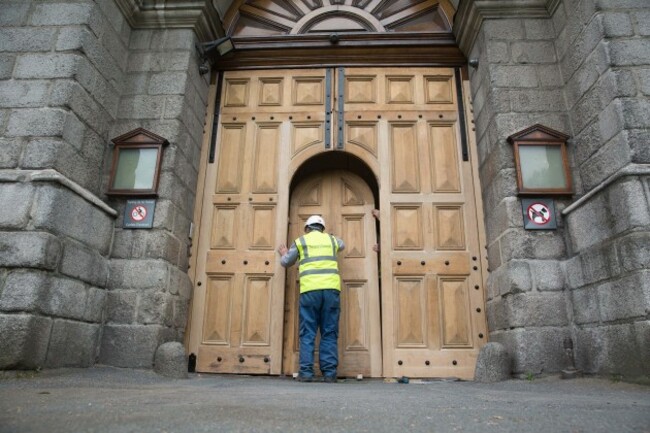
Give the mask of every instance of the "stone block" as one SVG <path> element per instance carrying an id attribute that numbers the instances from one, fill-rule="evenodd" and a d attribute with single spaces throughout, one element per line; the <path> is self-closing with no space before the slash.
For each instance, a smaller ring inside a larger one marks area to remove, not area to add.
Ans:
<path id="1" fill-rule="evenodd" d="M 562 92 L 560 90 L 550 89 L 538 90 L 528 89 L 526 90 L 516 90 L 510 92 L 512 110 L 516 112 L 528 112 L 553 111 L 564 104 Z"/>
<path id="2" fill-rule="evenodd" d="M 85 316 L 87 295 L 87 290 L 84 284 L 75 280 L 65 278 L 51 277 L 47 288 L 45 292 L 42 296 L 41 307 L 42 312 L 47 315 L 67 318 L 79 320 L 83 320 Z"/>
<path id="3" fill-rule="evenodd" d="M 28 108 L 12 110 L 5 134 L 7 136 L 58 136 L 62 135 L 67 115 L 66 111 L 56 108 Z"/>
<path id="4" fill-rule="evenodd" d="M 491 341 L 501 343 L 513 358 L 513 374 L 534 374 L 559 372 L 566 364 L 563 343 L 564 339 L 570 336 L 567 328 L 544 327 L 540 328 L 516 329 L 491 333 L 490 337 Z"/>
<path id="5" fill-rule="evenodd" d="M 490 274 L 488 284 L 489 288 L 489 292 L 495 295 L 502 295 L 526 292 L 532 290 L 532 283 L 530 271 L 527 261 L 521 260 L 514 260 L 506 263 Z"/>
<path id="6" fill-rule="evenodd" d="M 10 81 L 0 81 L 0 107 L 5 108 L 11 108 L 36 107 L 44 105 L 48 96 L 49 86 L 49 81 L 31 80 L 12 80 Z"/>
<path id="7" fill-rule="evenodd" d="M 0 52 L 14 52 L 18 53 L 39 52 L 49 51 L 52 46 L 56 29 L 52 28 L 4 27 L 0 27 Z M 31 55 L 27 54 L 20 57 L 30 57 Z"/>
<path id="8" fill-rule="evenodd" d="M 154 371 L 158 374 L 167 377 L 177 379 L 184 379 L 188 377 L 188 362 L 183 345 L 178 342 L 168 342 L 160 345 L 155 352 L 154 367 Z"/>
<path id="9" fill-rule="evenodd" d="M 38 271 L 24 270 L 18 270 L 9 273 L 6 278 L 0 294 L 0 311 L 11 312 L 38 312 L 42 303 L 42 299 L 47 290 L 48 282 L 48 277 L 46 273 Z"/>
<path id="10" fill-rule="evenodd" d="M 13 138 L 0 138 L 0 148 L 2 148 L 2 152 L 0 152 L 0 168 L 13 168 L 17 167 L 24 145 L 24 140 L 15 137 Z M 3 112 L 0 110 L 0 130 L 2 130 L 3 119 Z"/>
<path id="11" fill-rule="evenodd" d="M 94 7 L 92 3 L 65 3 L 60 2 L 56 3 L 36 4 L 32 11 L 30 19 L 30 24 L 37 26 L 56 26 L 65 25 L 84 24 L 88 23 L 92 11 Z"/>
<path id="12" fill-rule="evenodd" d="M 537 68 L 539 82 L 541 87 L 557 87 L 562 81 L 558 64 L 550 64 L 548 65 L 538 65 Z"/>
<path id="13" fill-rule="evenodd" d="M 508 314 L 506 301 L 501 297 L 496 297 L 498 298 L 488 300 L 486 304 L 487 320 L 488 328 L 490 332 L 501 330 L 509 328 L 508 319 Z"/>
<path id="14" fill-rule="evenodd" d="M 9 54 L 0 54 L 0 79 L 4 80 L 11 78 L 15 63 L 16 56 Z"/>
<path id="15" fill-rule="evenodd" d="M 47 54 L 25 54 L 18 57 L 16 63 L 14 74 L 14 78 L 35 79 L 72 78 L 78 70 L 78 65 L 82 57 L 74 53 L 51 53 Z"/>
<path id="16" fill-rule="evenodd" d="M 615 182 L 607 191 L 607 199 L 612 219 L 613 231 L 616 234 L 639 227 L 645 227 L 650 225 L 650 209 L 646 200 L 642 182 L 636 177 L 628 177 Z"/>
<path id="17" fill-rule="evenodd" d="M 641 232 L 639 233 L 632 233 L 618 240 L 617 245 L 618 253 L 623 270 L 628 272 L 643 269 L 650 269 L 650 232 Z"/>
<path id="18" fill-rule="evenodd" d="M 575 334 L 575 347 L 576 367 L 587 373 L 610 374 L 618 374 L 628 377 L 638 376 L 643 370 L 642 364 L 647 362 L 639 357 L 640 353 L 635 337 L 633 324 L 619 324 L 576 329 Z"/>
<path id="19" fill-rule="evenodd" d="M 582 287 L 585 285 L 581 259 L 579 255 L 572 258 L 562 262 L 563 271 L 564 271 L 565 280 L 569 289 L 574 289 Z"/>
<path id="20" fill-rule="evenodd" d="M 510 379 L 512 370 L 512 360 L 507 350 L 502 344 L 495 342 L 489 342 L 480 349 L 475 369 L 474 382 L 491 383 L 498 382 Z"/>
<path id="21" fill-rule="evenodd" d="M 22 155 L 22 168 L 28 169 L 55 168 L 58 172 L 94 193 L 98 194 L 101 177 L 96 174 L 100 171 L 101 163 L 93 164 L 93 162 L 79 154 L 70 144 L 63 140 L 52 138 L 36 139 L 31 139 L 26 145 Z"/>
<path id="22" fill-rule="evenodd" d="M 612 237 L 612 223 L 605 198 L 602 194 L 597 194 L 581 206 L 571 212 L 566 218 L 566 223 L 573 252 L 580 252 Z"/>
<path id="23" fill-rule="evenodd" d="M 40 187 L 36 196 L 37 205 L 33 208 L 31 216 L 34 227 L 70 237 L 86 245 L 100 254 L 104 255 L 108 254 L 113 230 L 113 218 L 100 209 L 68 189 L 47 184 Z M 85 167 L 89 175 L 96 173 L 91 167 Z"/>
<path id="24" fill-rule="evenodd" d="M 118 116 L 119 119 L 157 119 L 162 117 L 163 115 L 166 97 L 158 95 L 154 96 L 140 95 L 127 97 L 122 98 L 119 105 Z"/>
<path id="25" fill-rule="evenodd" d="M 95 250 L 89 248 L 79 243 L 66 239 L 63 243 L 64 248 L 60 268 L 60 272 L 65 275 L 82 280 L 94 286 L 105 287 L 108 279 L 108 261 Z"/>
<path id="26" fill-rule="evenodd" d="M 185 329 L 188 324 L 189 310 L 190 306 L 189 299 L 180 298 L 174 297 L 173 302 L 173 320 L 172 327 L 179 329 Z"/>
<path id="27" fill-rule="evenodd" d="M 154 32 L 151 30 L 134 30 L 131 34 L 129 41 L 129 50 L 145 50 L 149 49 L 152 39 Z"/>
<path id="28" fill-rule="evenodd" d="M 581 260 L 584 282 L 590 284 L 598 282 L 618 276 L 621 272 L 616 250 L 612 244 L 603 244 L 581 253 Z"/>
<path id="29" fill-rule="evenodd" d="M 52 234 L 41 232 L 0 232 L 0 266 L 7 267 L 42 268 L 42 269 L 53 270 L 57 267 L 62 253 L 62 246 L 60 240 Z"/>
<path id="30" fill-rule="evenodd" d="M 602 24 L 605 36 L 608 37 L 614 37 L 633 36 L 634 31 L 630 17 L 627 13 L 621 12 L 606 12 L 601 14 Z"/>
<path id="31" fill-rule="evenodd" d="M 525 328 L 547 326 L 563 326 L 568 324 L 565 297 L 563 293 L 552 293 L 538 294 L 527 293 L 508 296 L 506 300 L 508 315 L 508 327 Z"/>
<path id="32" fill-rule="evenodd" d="M 159 326 L 106 324 L 103 329 L 99 359 L 100 363 L 118 367 L 139 368 L 152 368 L 154 360 L 154 354 L 160 342 L 163 329 Z"/>
<path id="33" fill-rule="evenodd" d="M 523 41 L 521 42 L 513 42 L 511 45 L 511 53 L 513 62 L 521 64 L 533 64 L 556 63 L 555 47 L 552 41 Z"/>
<path id="34" fill-rule="evenodd" d="M 633 324 L 633 330 L 636 337 L 636 341 L 638 349 L 638 356 L 641 361 L 641 374 L 646 376 L 650 375 L 650 365 L 647 361 L 650 357 L 650 320 L 643 321 L 638 321 Z"/>
<path id="35" fill-rule="evenodd" d="M 76 116 L 83 120 L 101 136 L 104 136 L 108 130 L 108 122 L 112 118 L 105 110 L 102 106 L 97 103 L 79 83 L 72 81 L 58 81 L 53 84 L 50 97 L 50 104 L 55 105 L 68 106 Z"/>
<path id="36" fill-rule="evenodd" d="M 147 53 L 141 53 L 135 52 L 130 55 L 127 68 L 127 72 L 154 72 L 177 71 L 187 71 L 190 64 L 190 51 L 183 52 L 181 51 L 173 51 L 169 52 Z"/>
<path id="37" fill-rule="evenodd" d="M 650 127 L 650 103 L 647 98 L 621 98 L 622 106 L 622 112 L 625 126 L 627 129 L 644 128 Z M 650 54 L 650 44 L 649 46 L 649 56 Z"/>
<path id="38" fill-rule="evenodd" d="M 173 306 L 168 294 L 154 290 L 147 290 L 139 292 L 138 297 L 137 322 L 145 325 L 152 324 L 166 325 L 169 326 L 173 319 Z"/>
<path id="39" fill-rule="evenodd" d="M 0 350 L 0 369 L 36 369 L 42 367 L 45 363 L 51 328 L 51 319 L 27 314 L 0 314 Z"/>
<path id="40" fill-rule="evenodd" d="M 192 283 L 187 273 L 175 267 L 169 267 L 170 280 L 169 287 L 169 293 L 175 295 L 179 295 L 183 299 L 190 299 L 192 291 Z"/>
<path id="41" fill-rule="evenodd" d="M 519 229 L 510 229 L 500 239 L 501 254 L 502 260 L 506 261 L 516 259 L 560 259 L 565 257 L 566 251 L 564 240 L 560 234 L 556 232 L 532 232 Z"/>
<path id="42" fill-rule="evenodd" d="M 117 290 L 108 292 L 106 301 L 107 305 L 106 309 L 107 315 L 107 320 L 109 323 L 124 324 L 129 324 L 134 323 L 138 297 L 138 292 L 129 290 Z"/>
<path id="43" fill-rule="evenodd" d="M 489 65 L 490 80 L 491 86 L 514 88 L 528 88 L 537 87 L 539 84 L 536 71 L 534 66 L 524 66 L 500 65 Z"/>
<path id="44" fill-rule="evenodd" d="M 53 321 L 51 337 L 46 359 L 46 366 L 51 368 L 70 367 L 89 367 L 94 364 L 97 356 L 100 332 L 100 325 L 66 320 L 57 319 Z"/>
<path id="45" fill-rule="evenodd" d="M 650 36 L 650 10 L 642 10 L 640 11 L 635 11 L 632 15 L 638 35 L 643 36 Z"/>
<path id="46" fill-rule="evenodd" d="M 569 45 L 567 50 L 560 63 L 564 77 L 570 77 L 576 70 L 599 45 L 604 43 L 602 32 L 599 20 L 592 20 L 586 27 L 581 25 L 575 26 L 567 26 L 567 30 L 571 30 L 580 32 L 578 36 L 574 38 L 570 35 L 566 36 L 569 38 Z"/>
<path id="47" fill-rule="evenodd" d="M 635 163 L 648 164 L 650 163 L 650 146 L 647 145 L 650 143 L 650 131 L 646 130 L 632 130 L 628 131 L 628 144 L 631 150 L 631 161 Z"/>
<path id="48" fill-rule="evenodd" d="M 117 259 L 110 260 L 110 276 L 108 286 L 109 289 L 157 289 L 160 291 L 166 291 L 169 281 L 169 270 L 170 266 L 165 261 L 159 260 L 137 260 L 129 259 L 125 260 Z"/>
<path id="49" fill-rule="evenodd" d="M 574 290 L 570 293 L 570 297 L 573 311 L 573 323 L 580 325 L 600 322 L 599 298 L 598 297 L 599 291 L 597 285 L 596 287 L 592 286 L 587 288 Z"/>
<path id="50" fill-rule="evenodd" d="M 107 290 L 93 287 L 89 287 L 87 291 L 87 295 L 83 321 L 98 323 L 103 323 L 104 314 L 106 307 Z"/>
<path id="51" fill-rule="evenodd" d="M 646 317 L 650 312 L 650 270 L 645 271 L 636 272 L 619 279 L 610 281 L 604 284 L 598 286 L 598 296 L 600 307 L 600 314 L 602 322 L 608 322 L 633 319 Z"/>
<path id="52" fill-rule="evenodd" d="M 169 232 L 162 230 L 154 230 L 144 231 L 133 233 L 132 237 L 133 245 L 131 255 L 134 258 L 139 258 L 160 259 L 165 260 L 173 264 L 177 264 L 180 245 L 179 241 Z"/>
<path id="53" fill-rule="evenodd" d="M 2 205 L 0 208 L 0 226 L 4 229 L 15 229 L 23 227 L 29 222 L 29 214 L 32 203 L 32 199 L 34 195 L 34 189 L 32 185 L 21 183 L 10 183 L 0 183 L 0 202 Z"/>
<path id="54" fill-rule="evenodd" d="M 642 38 L 640 39 L 617 39 L 609 42 L 609 46 L 611 65 L 616 67 L 619 66 L 643 66 L 648 64 L 648 56 L 650 52 L 650 39 L 646 38 Z"/>
<path id="55" fill-rule="evenodd" d="M 0 14 L 0 27 L 20 26 L 26 23 L 30 4 L 23 1 L 4 1 L 2 5 L 2 11 Z"/>
<path id="56" fill-rule="evenodd" d="M 565 287 L 565 282 L 564 275 L 560 261 L 552 260 L 530 260 L 528 262 L 532 276 L 534 289 L 538 291 L 562 291 Z"/>
<path id="57" fill-rule="evenodd" d="M 165 72 L 166 73 L 159 73 L 151 75 L 151 78 L 148 87 L 148 94 L 153 95 L 160 95 L 164 94 L 166 95 L 177 94 L 184 95 L 186 90 L 187 74 L 180 72 L 173 72 L 169 73 Z"/>
<path id="58" fill-rule="evenodd" d="M 185 102 L 185 96 L 169 96 L 165 98 L 164 113 L 163 117 L 166 119 L 185 118 L 189 113 L 188 107 Z M 186 125 L 189 122 L 185 121 Z"/>
<path id="59" fill-rule="evenodd" d="M 523 25 L 520 19 L 501 19 L 499 20 L 486 20 L 483 24 L 483 33 L 487 38 L 491 39 L 520 40 L 525 38 L 525 34 Z"/>
<path id="60" fill-rule="evenodd" d="M 163 51 L 178 50 L 192 50 L 196 41 L 193 31 L 188 29 L 166 29 L 162 38 L 154 38 L 152 42 L 152 49 L 159 49 Z"/>

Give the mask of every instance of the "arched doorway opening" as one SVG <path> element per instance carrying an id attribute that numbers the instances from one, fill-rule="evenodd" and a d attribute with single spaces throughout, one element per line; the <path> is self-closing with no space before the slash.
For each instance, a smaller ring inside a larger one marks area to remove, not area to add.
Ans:
<path id="1" fill-rule="evenodd" d="M 379 257 L 372 247 L 378 243 L 378 226 L 372 214 L 377 205 L 379 193 L 376 179 L 370 168 L 355 156 L 341 152 L 327 152 L 309 159 L 296 172 L 291 183 L 288 242 L 292 242 L 303 233 L 304 222 L 312 214 L 322 215 L 327 223 L 326 231 L 343 239 L 347 246 L 339 257 L 342 284 L 341 301 L 341 317 L 339 331 L 339 375 L 377 377 L 382 375 L 382 363 L 380 310 Z M 299 287 L 297 265 L 287 270 L 285 292 L 285 317 L 283 359 L 283 373 L 290 374 L 297 372 L 299 347 L 298 329 L 298 309 Z"/>

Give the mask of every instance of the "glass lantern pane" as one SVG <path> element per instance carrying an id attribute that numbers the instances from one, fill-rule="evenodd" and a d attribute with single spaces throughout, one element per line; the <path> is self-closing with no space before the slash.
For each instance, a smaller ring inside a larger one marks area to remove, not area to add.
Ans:
<path id="1" fill-rule="evenodd" d="M 122 148 L 119 152 L 118 159 L 118 164 L 114 179 L 113 189 L 140 190 L 138 189 L 147 190 L 153 189 L 153 185 L 157 159 L 158 155 L 158 148 L 151 148 L 129 149 Z"/>
<path id="2" fill-rule="evenodd" d="M 567 184 L 564 171 L 562 154 L 560 146 L 533 146 L 519 145 L 520 166 L 521 170 L 523 187 L 525 189 L 562 189 L 567 188 Z"/>

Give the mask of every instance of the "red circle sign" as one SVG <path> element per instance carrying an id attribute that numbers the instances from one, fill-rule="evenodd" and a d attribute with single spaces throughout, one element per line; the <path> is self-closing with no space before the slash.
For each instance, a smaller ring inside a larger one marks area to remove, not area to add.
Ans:
<path id="1" fill-rule="evenodd" d="M 538 225 L 544 225 L 548 223 L 551 218 L 551 214 L 549 208 L 545 204 L 539 203 L 533 203 L 528 207 L 527 212 L 528 217 L 531 222 Z"/>
<path id="2" fill-rule="evenodd" d="M 138 205 L 133 208 L 130 215 L 131 215 L 131 219 L 134 221 L 140 221 L 144 220 L 147 214 L 147 210 L 144 206 Z"/>

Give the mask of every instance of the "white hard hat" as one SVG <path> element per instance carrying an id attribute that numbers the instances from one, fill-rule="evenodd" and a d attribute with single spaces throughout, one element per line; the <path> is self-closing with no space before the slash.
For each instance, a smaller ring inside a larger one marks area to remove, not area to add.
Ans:
<path id="1" fill-rule="evenodd" d="M 325 223 L 323 218 L 319 215 L 312 215 L 307 219 L 305 223 L 305 228 L 314 224 L 318 224 L 325 228 Z"/>

